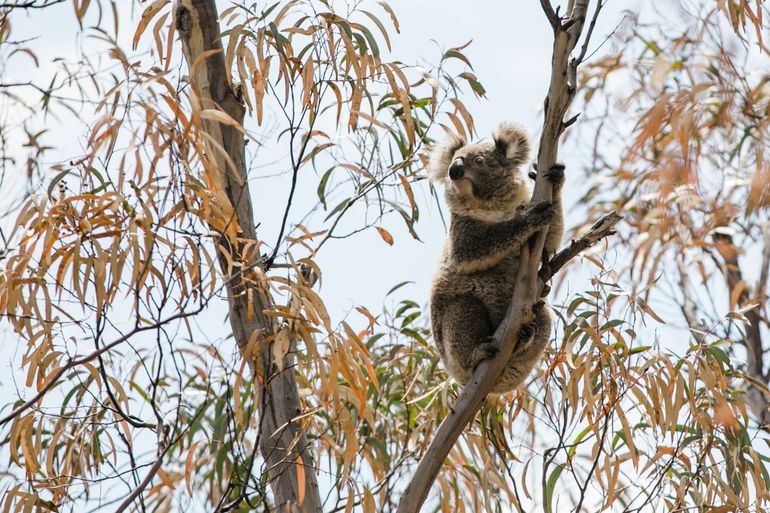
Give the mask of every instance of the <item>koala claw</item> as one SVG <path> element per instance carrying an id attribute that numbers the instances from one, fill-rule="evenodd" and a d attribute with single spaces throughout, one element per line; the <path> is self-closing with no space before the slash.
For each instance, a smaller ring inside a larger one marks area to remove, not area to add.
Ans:
<path id="1" fill-rule="evenodd" d="M 555 208 L 552 202 L 546 201 L 542 201 L 537 203 L 527 210 L 527 215 L 533 222 L 533 224 L 541 226 L 550 223 L 554 218 L 556 214 Z"/>
<path id="2" fill-rule="evenodd" d="M 519 331 L 518 336 L 513 351 L 513 355 L 519 354 L 525 350 L 533 340 L 537 330 L 537 324 L 533 320 L 532 322 L 522 325 Z"/>
<path id="3" fill-rule="evenodd" d="M 537 325 L 534 321 L 524 325 L 520 328 L 519 335 L 519 343 L 524 343 L 522 342 L 529 341 L 535 334 L 537 329 Z"/>
<path id="4" fill-rule="evenodd" d="M 560 163 L 556 163 L 546 172 L 546 177 L 553 185 L 560 186 L 563 184 L 565 176 L 565 166 Z"/>
<path id="5" fill-rule="evenodd" d="M 499 351 L 499 347 L 496 341 L 491 337 L 486 341 L 479 344 L 475 349 L 473 355 L 473 362 L 472 368 L 474 369 L 481 361 L 493 358 Z"/>

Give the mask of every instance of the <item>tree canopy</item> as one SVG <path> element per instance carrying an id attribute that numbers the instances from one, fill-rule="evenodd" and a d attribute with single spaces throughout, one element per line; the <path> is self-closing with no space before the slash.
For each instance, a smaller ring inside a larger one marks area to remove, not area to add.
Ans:
<path id="1" fill-rule="evenodd" d="M 442 212 L 440 196 L 426 178 L 427 150 L 448 131 L 472 140 L 492 127 L 476 127 L 474 105 L 488 98 L 468 53 L 476 27 L 463 27 L 462 40 L 439 41 L 431 61 L 409 62 L 398 55 L 399 22 L 411 14 L 381 1 L 292 0 L 275 2 L 16 0 L 0 4 L 0 184 L 0 337 L 9 374 L 0 377 L 0 506 L 5 511 L 407 511 L 421 506 L 408 498 L 419 482 L 428 496 L 424 511 L 487 511 L 760 512 L 770 507 L 770 374 L 767 299 L 770 264 L 770 51 L 765 42 L 770 14 L 764 2 L 700 0 L 653 6 L 644 3 L 607 22 L 614 30 L 597 33 L 605 5 L 600 0 L 542 1 L 534 13 L 553 31 L 552 83 L 543 83 L 538 170 L 557 162 L 560 144 L 576 157 L 567 164 L 570 239 L 548 274 L 535 247 L 528 259 L 516 300 L 529 305 L 549 289 L 559 319 L 544 361 L 516 392 L 487 398 L 484 386 L 463 388 L 448 378 L 431 341 L 425 291 L 406 287 L 399 269 L 370 269 L 394 284 L 382 304 L 357 304 L 348 315 L 338 316 L 320 259 L 336 244 L 355 244 L 355 258 L 369 258 L 380 249 L 359 241 L 371 232 L 396 252 L 405 237 L 419 239 L 426 228 L 425 212 Z M 75 17 L 80 56 L 74 60 L 46 58 L 58 35 L 43 24 L 33 40 L 15 33 L 20 17 L 53 12 Z M 502 69 L 522 59 L 526 44 L 493 57 Z M 491 382 L 494 360 L 476 370 Z M 538 177 L 535 198 L 551 197 Z M 20 66 L 36 71 L 17 81 Z M 511 318 L 512 332 L 526 313 Z M 423 470 L 432 456 L 436 472 Z"/>

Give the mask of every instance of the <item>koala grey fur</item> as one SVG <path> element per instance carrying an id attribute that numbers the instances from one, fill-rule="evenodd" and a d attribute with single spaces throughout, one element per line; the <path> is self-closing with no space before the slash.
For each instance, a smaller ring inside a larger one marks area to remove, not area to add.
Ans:
<path id="1" fill-rule="evenodd" d="M 563 216 L 560 192 L 564 177 L 563 166 L 557 165 L 546 173 L 554 188 L 553 201 L 529 205 L 532 189 L 527 172 L 523 168 L 529 157 L 530 143 L 525 130 L 517 124 L 504 123 L 496 130 L 492 142 L 471 144 L 456 136 L 451 136 L 432 150 L 428 170 L 432 180 L 443 184 L 451 219 L 440 262 L 433 281 L 430 302 L 431 327 L 441 358 L 450 375 L 463 384 L 467 382 L 479 362 L 494 355 L 498 349 L 492 337 L 507 311 L 512 297 L 519 263 L 520 249 L 536 231 L 549 225 L 544 248 L 549 256 L 556 251 L 563 235 Z M 549 306 L 542 302 L 535 308 L 535 322 L 523 329 L 509 362 L 492 393 L 503 393 L 517 387 L 539 360 L 550 338 L 552 325 L 552 314 Z"/>

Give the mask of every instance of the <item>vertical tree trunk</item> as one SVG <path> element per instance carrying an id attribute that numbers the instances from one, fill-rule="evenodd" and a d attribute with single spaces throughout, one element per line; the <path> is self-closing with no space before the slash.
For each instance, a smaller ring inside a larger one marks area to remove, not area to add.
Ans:
<path id="1" fill-rule="evenodd" d="M 260 390 L 260 449 L 266 464 L 277 511 L 321 512 L 321 504 L 313 460 L 303 429 L 293 420 L 301 413 L 296 381 L 293 375 L 291 357 L 286 356 L 279 372 L 273 362 L 269 343 L 276 331 L 275 322 L 263 313 L 272 306 L 259 265 L 259 256 L 253 243 L 257 241 L 250 192 L 246 176 L 243 132 L 236 127 L 203 118 L 203 130 L 209 139 L 206 144 L 207 159 L 213 169 L 208 169 L 209 178 L 222 188 L 232 207 L 233 226 L 238 226 L 238 241 L 222 235 L 222 244 L 230 248 L 220 250 L 219 260 L 227 282 L 230 321 L 236 342 L 255 376 L 255 384 Z M 220 37 L 215 0 L 177 0 L 174 7 L 176 28 L 180 36 L 193 90 L 200 103 L 200 108 L 221 110 L 242 126 L 245 109 L 228 78 Z"/>

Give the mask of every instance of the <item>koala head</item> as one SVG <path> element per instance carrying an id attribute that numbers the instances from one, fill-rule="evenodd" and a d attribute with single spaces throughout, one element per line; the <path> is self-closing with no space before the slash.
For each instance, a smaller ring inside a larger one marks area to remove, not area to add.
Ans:
<path id="1" fill-rule="evenodd" d="M 497 221 L 511 218 L 517 206 L 529 201 L 532 193 L 532 187 L 523 166 L 528 159 L 530 148 L 529 138 L 523 127 L 512 123 L 502 123 L 495 132 L 491 142 L 468 144 L 459 136 L 452 136 L 435 146 L 431 153 L 428 171 L 431 179 L 442 183 L 449 208 L 451 212 L 489 221 Z"/>

